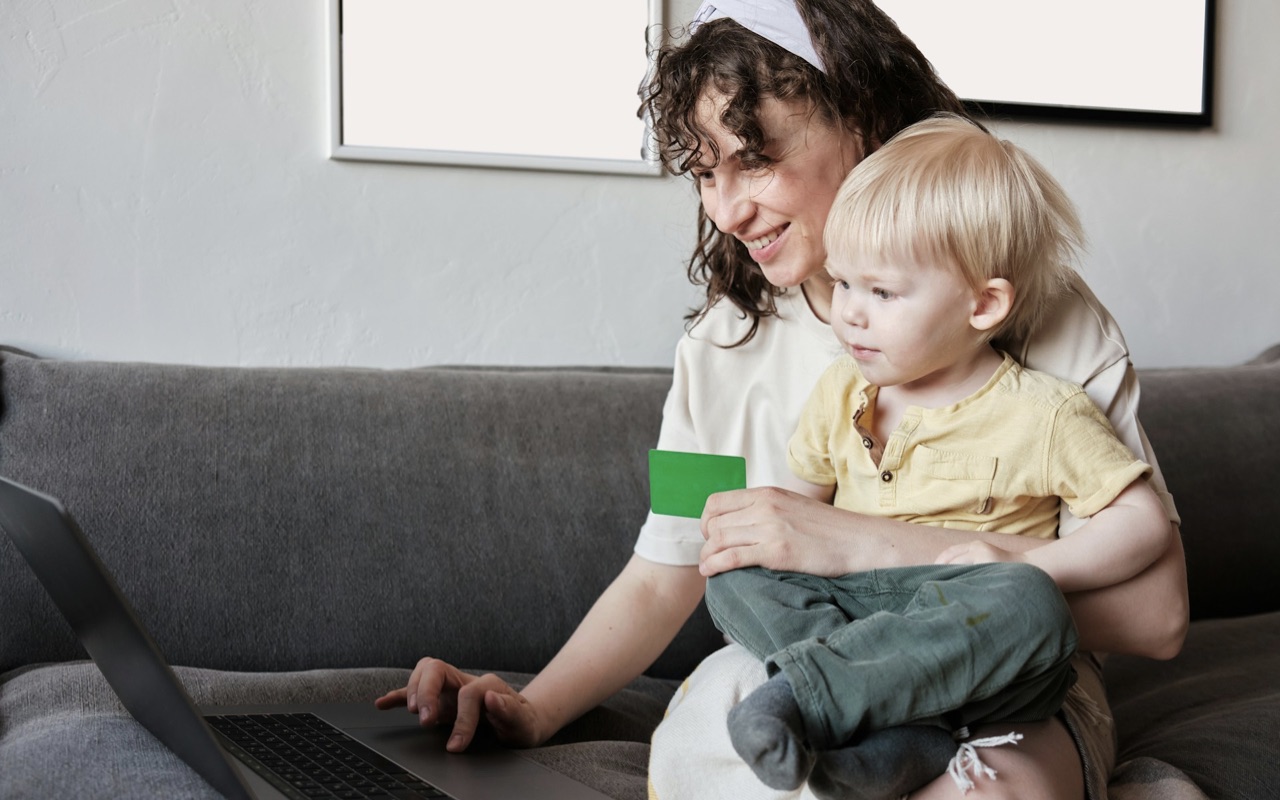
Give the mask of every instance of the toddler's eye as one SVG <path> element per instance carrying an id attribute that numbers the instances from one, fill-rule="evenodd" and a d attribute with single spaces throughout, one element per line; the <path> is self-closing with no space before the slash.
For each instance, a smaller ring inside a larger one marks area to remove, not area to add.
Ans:
<path id="1" fill-rule="evenodd" d="M 892 298 L 892 293 L 887 290 L 879 288 L 872 288 L 872 294 L 877 298 L 883 300 L 887 300 Z"/>

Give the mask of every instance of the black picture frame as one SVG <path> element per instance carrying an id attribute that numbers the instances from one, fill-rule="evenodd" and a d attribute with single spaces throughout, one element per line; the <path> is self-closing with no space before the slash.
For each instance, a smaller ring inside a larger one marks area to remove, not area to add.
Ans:
<path id="1" fill-rule="evenodd" d="M 956 87 L 970 112 L 989 119 L 1064 121 L 1201 128 L 1212 127 L 1214 120 L 1214 75 L 1216 28 L 1216 0 L 1203 0 L 1204 12 L 1203 39 L 1203 60 L 1199 86 L 1200 106 L 1198 110 L 1118 107 L 1103 105 L 1068 105 L 1045 102 L 1008 101 L 998 98 L 974 99 L 967 97 L 963 87 Z M 901 23 L 905 33 L 920 44 L 926 56 L 932 58 L 929 47 L 909 24 Z M 948 80 L 946 68 L 935 61 L 942 78 Z M 893 3 L 883 2 L 888 13 L 893 14 Z M 948 36 L 964 37 L 965 33 L 948 31 Z M 1037 65 L 1028 63 L 1026 69 L 1035 70 Z"/>

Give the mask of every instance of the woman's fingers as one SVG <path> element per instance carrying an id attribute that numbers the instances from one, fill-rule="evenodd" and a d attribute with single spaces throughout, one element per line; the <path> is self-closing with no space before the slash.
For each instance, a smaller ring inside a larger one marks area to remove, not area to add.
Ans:
<path id="1" fill-rule="evenodd" d="M 772 487 L 754 489 L 734 490 L 711 495 L 707 500 L 701 520 L 701 529 L 704 537 L 713 550 L 754 544 L 766 526 L 775 526 L 778 520 L 785 519 L 792 493 Z"/>
<path id="2" fill-rule="evenodd" d="M 486 692 L 485 699 L 486 718 L 501 741 L 511 746 L 530 747 L 539 744 L 541 740 L 538 730 L 538 720 L 534 707 L 523 695 L 509 691 L 491 691 Z"/>
<path id="3" fill-rule="evenodd" d="M 751 560 L 750 546 L 742 546 L 725 549 L 708 541 L 703 547 L 700 554 L 699 573 L 705 577 L 710 577 L 728 571 L 752 565 Z"/>
<path id="4" fill-rule="evenodd" d="M 486 698 L 488 694 L 494 693 L 506 696 L 515 696 L 515 692 L 511 687 L 495 675 L 487 674 L 480 677 L 473 677 L 457 692 L 457 710 L 451 735 L 446 746 L 450 752 L 461 752 L 469 746 L 479 726 L 481 716 L 486 710 Z"/>
<path id="5" fill-rule="evenodd" d="M 826 535 L 817 523 L 821 514 L 830 511 L 831 506 L 795 492 L 775 487 L 763 487 L 722 493 L 710 496 L 702 518 L 702 531 L 706 542 L 700 553 L 700 570 L 704 577 L 743 567 L 760 566 L 775 569 L 813 572 L 822 560 L 829 558 Z"/>
<path id="6" fill-rule="evenodd" d="M 418 715 L 423 725 L 432 725 L 452 720 L 456 712 L 456 697 L 458 690 L 475 678 L 435 658 L 424 658 L 418 662 L 404 687 L 390 691 L 375 700 L 375 707 L 385 710 L 401 706 Z"/>
<path id="7" fill-rule="evenodd" d="M 410 679 L 408 703 L 409 711 L 418 713 L 422 725 L 434 725 L 449 721 L 449 716 L 445 715 L 445 698 L 453 696 L 472 678 L 443 661 L 431 658 L 421 659 Z"/>
<path id="8" fill-rule="evenodd" d="M 461 671 L 447 663 L 433 658 L 423 658 L 415 667 L 405 687 L 393 690 L 375 700 L 376 707 L 383 710 L 403 706 L 417 713 L 423 726 L 454 723 L 446 748 L 452 752 L 461 752 L 471 744 L 482 719 L 490 723 L 502 742 L 515 746 L 533 746 L 539 742 L 538 718 L 532 705 L 498 676 L 489 673 L 478 677 Z"/>
<path id="9" fill-rule="evenodd" d="M 375 700 L 375 706 L 381 710 L 386 710 L 400 706 L 406 706 L 410 712 L 416 713 L 416 690 L 424 664 L 430 659 L 421 659 L 415 667 L 405 687 L 398 688 L 390 691 Z"/>
<path id="10" fill-rule="evenodd" d="M 375 700 L 375 706 L 381 710 L 386 710 L 407 704 L 407 690 L 402 687 L 391 691 L 376 699 Z"/>
<path id="11" fill-rule="evenodd" d="M 755 501 L 756 489 L 737 489 L 712 494 L 707 499 L 702 517 L 704 523 L 710 518 L 715 517 L 751 506 Z"/>

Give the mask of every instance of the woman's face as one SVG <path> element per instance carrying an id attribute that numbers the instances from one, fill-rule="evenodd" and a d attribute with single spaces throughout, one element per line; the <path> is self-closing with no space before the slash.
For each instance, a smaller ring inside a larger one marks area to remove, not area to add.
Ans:
<path id="1" fill-rule="evenodd" d="M 719 164 L 694 169 L 704 211 L 722 233 L 741 240 L 770 283 L 783 288 L 807 283 L 822 286 L 828 299 L 831 291 L 824 269 L 823 226 L 840 184 L 860 158 L 861 148 L 855 136 L 827 125 L 806 103 L 765 98 L 758 106 L 758 119 L 767 140 L 763 151 L 773 162 L 762 168 L 752 168 L 740 162 L 741 141 L 718 121 L 726 98 L 715 92 L 703 96 L 699 111 L 701 123 L 722 156 Z"/>

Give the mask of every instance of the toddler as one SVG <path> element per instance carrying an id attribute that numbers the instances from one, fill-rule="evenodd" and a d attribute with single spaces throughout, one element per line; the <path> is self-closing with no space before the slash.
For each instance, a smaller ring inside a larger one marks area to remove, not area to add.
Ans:
<path id="1" fill-rule="evenodd" d="M 997 347 L 1003 334 L 1025 338 L 1074 275 L 1069 263 L 1082 238 L 1076 214 L 1061 187 L 1027 153 L 950 114 L 911 125 L 856 167 L 839 190 L 824 231 L 828 271 L 835 285 L 830 325 L 846 350 L 814 388 L 789 447 L 789 465 L 822 499 L 861 513 L 975 532 L 975 541 L 946 550 L 935 564 L 826 577 L 753 568 L 722 573 L 708 580 L 707 605 L 721 631 L 765 661 L 771 679 L 736 706 L 728 719 L 734 747 L 767 786 L 793 790 L 806 781 L 819 797 L 895 798 L 930 781 L 950 766 L 962 789 L 972 785 L 953 756 L 972 726 L 1046 719 L 1056 713 L 1073 681 L 1076 634 L 1063 594 L 1118 583 L 1151 565 L 1168 547 L 1168 517 L 1144 477 L 1151 471 L 1117 439 L 1108 421 L 1079 386 L 1022 367 Z M 1060 503 L 1090 522 L 1069 537 L 1056 539 Z M 1039 546 L 1019 537 L 1053 540 Z"/>

